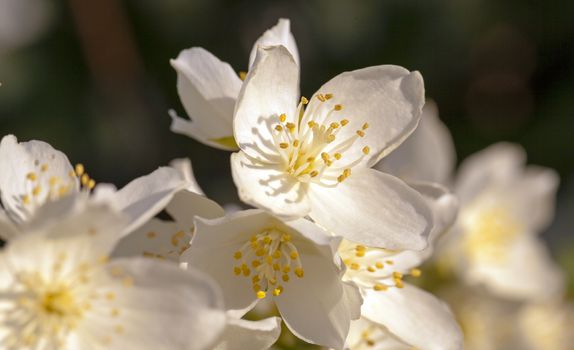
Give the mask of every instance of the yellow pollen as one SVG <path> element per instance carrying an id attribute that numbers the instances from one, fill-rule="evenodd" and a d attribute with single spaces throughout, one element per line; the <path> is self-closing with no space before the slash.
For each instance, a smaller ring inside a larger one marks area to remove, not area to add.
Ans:
<path id="1" fill-rule="evenodd" d="M 326 100 L 328 100 L 332 98 L 333 96 L 333 94 L 329 93 L 327 94 L 324 95 L 324 96 Z"/>
<path id="2" fill-rule="evenodd" d="M 289 279 L 289 275 L 285 274 L 282 275 L 282 279 L 284 282 L 288 282 L 290 278 Z"/>
<path id="3" fill-rule="evenodd" d="M 278 296 L 282 293 L 282 289 L 281 286 L 278 286 L 278 288 L 276 288 L 273 290 L 273 294 L 274 296 Z"/>
<path id="4" fill-rule="evenodd" d="M 422 273 L 420 269 L 415 268 L 411 269 L 410 274 L 410 275 L 414 277 L 418 277 L 421 276 Z"/>
<path id="5" fill-rule="evenodd" d="M 240 71 L 239 73 L 239 77 L 243 82 L 246 78 L 247 74 L 248 73 L 244 71 Z"/>
<path id="6" fill-rule="evenodd" d="M 283 142 L 279 144 L 280 148 L 285 149 L 286 149 L 290 146 L 288 145 L 290 144 L 286 143 Z"/>
<path id="7" fill-rule="evenodd" d="M 283 131 L 283 127 L 280 125 L 276 125 L 275 128 L 276 131 L 281 132 Z"/>
<path id="8" fill-rule="evenodd" d="M 33 172 L 31 172 L 26 175 L 26 178 L 31 181 L 35 181 L 37 178 L 36 174 Z"/>
<path id="9" fill-rule="evenodd" d="M 282 114 L 279 116 L 279 120 L 282 122 L 285 122 L 286 120 L 286 114 Z"/>
<path id="10" fill-rule="evenodd" d="M 342 126 L 345 126 L 350 122 L 346 119 L 341 120 L 340 122 Z"/>
<path id="11" fill-rule="evenodd" d="M 303 268 L 299 267 L 298 267 L 296 268 L 295 268 L 294 272 L 296 276 L 300 278 L 304 277 L 304 272 Z"/>
<path id="12" fill-rule="evenodd" d="M 89 189 L 93 189 L 94 188 L 96 184 L 95 180 L 91 179 L 90 179 L 87 184 L 87 188 Z"/>
<path id="13" fill-rule="evenodd" d="M 376 291 L 385 291 L 389 288 L 385 285 L 380 283 L 376 283 L 373 288 Z"/>
<path id="14" fill-rule="evenodd" d="M 361 130 L 357 130 L 356 133 L 358 136 L 363 137 L 365 136 L 365 132 Z"/>
<path id="15" fill-rule="evenodd" d="M 37 185 L 39 186 L 35 186 L 32 190 L 32 195 L 34 196 L 38 196 L 40 194 L 41 190 L 41 186 Z"/>
<path id="16" fill-rule="evenodd" d="M 240 275 L 242 270 L 240 270 L 242 269 L 238 267 L 234 267 L 233 272 L 234 270 L 234 274 L 239 276 Z"/>
<path id="17" fill-rule="evenodd" d="M 40 168 L 41 172 L 46 172 L 48 169 L 48 164 L 42 164 Z"/>
<path id="18" fill-rule="evenodd" d="M 336 160 L 340 160 L 342 156 L 341 153 L 334 153 L 334 155 L 333 155 Z"/>
<path id="19" fill-rule="evenodd" d="M 402 273 L 398 272 L 394 271 L 396 272 L 393 272 L 393 278 L 398 279 L 402 279 L 403 275 Z"/>
<path id="20" fill-rule="evenodd" d="M 22 198 L 23 203 L 26 205 L 30 204 L 30 197 L 28 195 L 24 195 Z"/>
<path id="21" fill-rule="evenodd" d="M 322 94 L 318 94 L 317 97 L 321 102 L 325 102 L 325 98 Z"/>
<path id="22" fill-rule="evenodd" d="M 362 130 L 365 130 L 369 128 L 369 124 L 368 123 L 364 123 L 362 127 Z"/>
<path id="23" fill-rule="evenodd" d="M 290 122 L 286 123 L 287 130 L 288 128 L 291 132 L 292 131 L 295 129 L 296 125 L 293 123 Z"/>
<path id="24" fill-rule="evenodd" d="M 257 292 L 256 295 L 258 299 L 264 299 L 266 297 L 266 293 L 265 291 L 261 291 L 261 290 Z"/>
<path id="25" fill-rule="evenodd" d="M 360 265 L 356 263 L 351 263 L 350 268 L 350 269 L 354 270 L 358 270 L 360 269 Z"/>
<path id="26" fill-rule="evenodd" d="M 293 146 L 296 147 L 298 147 L 300 142 L 298 141 L 300 140 L 294 140 L 293 142 Z"/>
<path id="27" fill-rule="evenodd" d="M 238 251 L 234 253 L 234 258 L 238 260 L 239 259 L 241 259 L 242 255 L 243 254 L 239 251 Z"/>
<path id="28" fill-rule="evenodd" d="M 308 100 L 308 99 L 303 96 L 301 98 L 301 102 L 303 105 L 307 105 L 309 101 Z"/>
<path id="29" fill-rule="evenodd" d="M 77 176 L 82 176 L 84 174 L 85 170 L 83 164 L 79 163 L 75 165 L 75 172 Z"/>
<path id="30" fill-rule="evenodd" d="M 297 259 L 299 255 L 298 254 L 297 252 L 293 251 L 290 254 L 290 258 L 293 260 Z"/>
<path id="31" fill-rule="evenodd" d="M 398 279 L 396 280 L 395 281 L 395 286 L 398 288 L 403 288 L 404 286 L 403 281 Z"/>
<path id="32" fill-rule="evenodd" d="M 375 265 L 377 269 L 381 269 L 384 268 L 384 264 L 380 262 L 376 262 Z"/>
<path id="33" fill-rule="evenodd" d="M 364 146 L 366 147 L 363 147 L 362 152 L 366 155 L 368 155 L 370 152 L 370 148 L 368 146 Z"/>
<path id="34" fill-rule="evenodd" d="M 333 122 L 330 125 L 330 127 L 331 129 L 335 129 L 339 128 L 340 124 L 339 126 L 339 123 L 335 122 Z"/>
<path id="35" fill-rule="evenodd" d="M 370 272 L 375 272 L 376 271 L 374 267 L 370 266 L 366 269 Z"/>
<path id="36" fill-rule="evenodd" d="M 310 176 L 312 177 L 316 177 L 318 175 L 318 171 L 316 170 L 314 170 L 310 172 Z"/>
<path id="37" fill-rule="evenodd" d="M 355 255 L 358 257 L 364 257 L 365 253 L 365 251 L 356 251 Z"/>
<path id="38" fill-rule="evenodd" d="M 308 123 L 308 127 L 311 128 L 315 127 L 315 126 L 318 124 L 313 121 L 309 121 Z"/>
<path id="39" fill-rule="evenodd" d="M 337 111 L 338 111 L 342 110 L 343 106 L 340 104 L 338 104 L 334 106 L 334 110 Z"/>

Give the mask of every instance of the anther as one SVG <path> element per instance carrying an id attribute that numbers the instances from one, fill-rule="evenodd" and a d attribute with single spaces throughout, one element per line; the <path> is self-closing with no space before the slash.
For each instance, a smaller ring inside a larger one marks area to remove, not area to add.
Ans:
<path id="1" fill-rule="evenodd" d="M 281 122 L 285 122 L 286 120 L 286 114 L 282 113 L 284 114 L 281 114 L 279 117 L 279 119 Z"/>
<path id="2" fill-rule="evenodd" d="M 285 149 L 289 147 L 289 145 L 290 144 L 286 143 L 283 142 L 279 144 L 280 148 Z"/>
<path id="3" fill-rule="evenodd" d="M 361 130 L 357 130 L 356 133 L 358 136 L 363 137 L 365 136 L 365 132 Z"/>
<path id="4" fill-rule="evenodd" d="M 338 111 L 342 110 L 343 106 L 340 104 L 338 104 L 334 106 L 334 110 L 337 111 Z"/>
<path id="5" fill-rule="evenodd" d="M 366 147 L 363 147 L 362 152 L 366 155 L 368 155 L 370 152 L 370 148 L 368 146 L 364 146 Z"/>
<path id="6" fill-rule="evenodd" d="M 308 99 L 303 96 L 301 98 L 301 102 L 303 105 L 307 105 L 309 101 L 308 100 Z"/>

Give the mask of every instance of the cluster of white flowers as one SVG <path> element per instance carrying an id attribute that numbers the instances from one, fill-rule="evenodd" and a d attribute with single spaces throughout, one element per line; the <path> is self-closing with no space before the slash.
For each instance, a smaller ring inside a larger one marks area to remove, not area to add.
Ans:
<path id="1" fill-rule="evenodd" d="M 300 340 L 334 349 L 463 349 L 463 334 L 454 315 L 443 301 L 410 283 L 422 273 L 418 267 L 429 258 L 445 271 L 454 272 L 469 289 L 529 301 L 519 314 L 523 338 L 532 349 L 563 348 L 570 345 L 567 324 L 574 314 L 560 305 L 564 279 L 536 235 L 549 222 L 558 180 L 553 170 L 524 166 L 524 152 L 516 145 L 498 144 L 466 160 L 453 182 L 454 150 L 448 131 L 439 121 L 434 105 L 425 102 L 422 76 L 398 66 L 383 65 L 342 73 L 324 84 L 310 99 L 299 95 L 299 58 L 289 21 L 283 19 L 258 39 L 251 53 L 248 73 L 239 73 L 201 47 L 185 50 L 171 63 L 178 75 L 177 89 L 190 121 L 171 112 L 172 130 L 231 153 L 232 176 L 242 201 L 255 208 L 228 213 L 204 195 L 194 178 L 189 160 L 179 159 L 117 190 L 113 185 L 96 183 L 81 164 L 72 166 L 65 155 L 42 141 L 19 142 L 13 135 L 4 136 L 0 145 L 0 236 L 6 243 L 0 254 L 0 349 L 88 349 L 269 349 L 279 338 L 282 322 Z M 255 320 L 244 318 L 259 303 L 272 301 L 279 313 Z M 546 333 L 538 324 L 551 317 L 555 321 Z M 457 312 L 466 332 L 470 329 Z"/>

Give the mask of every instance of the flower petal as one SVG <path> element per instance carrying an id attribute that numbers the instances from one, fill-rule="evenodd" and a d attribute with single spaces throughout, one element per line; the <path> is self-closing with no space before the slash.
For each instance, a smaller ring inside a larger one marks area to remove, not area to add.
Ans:
<path id="1" fill-rule="evenodd" d="M 185 190 L 177 193 L 173 196 L 173 198 L 166 207 L 166 211 L 175 219 L 178 224 L 188 230 L 193 230 L 194 224 L 194 217 L 197 216 L 208 219 L 212 219 L 224 216 L 226 211 L 214 201 L 202 195 Z"/>
<path id="2" fill-rule="evenodd" d="M 565 279 L 562 271 L 552 259 L 544 242 L 534 235 L 527 233 L 516 240 L 504 256 L 505 261 L 489 264 L 471 264 L 466 271 L 466 277 L 471 284 L 484 284 L 491 292 L 503 297 L 522 300 L 540 300 L 547 299 L 561 295 L 564 288 Z"/>
<path id="3" fill-rule="evenodd" d="M 144 349 L 148 348 L 163 349 L 206 349 L 213 345 L 224 328 L 225 320 L 221 295 L 216 284 L 206 276 L 194 270 L 182 270 L 175 264 L 140 258 L 131 259 L 119 259 L 107 265 L 111 275 L 120 270 L 124 276 L 129 276 L 131 284 L 116 289 L 114 301 L 117 311 L 117 316 L 111 315 L 109 309 L 100 305 L 94 305 L 94 309 L 101 314 L 91 318 L 80 324 L 78 333 L 93 334 L 103 333 L 109 336 L 109 349 Z M 103 289 L 107 286 L 102 284 Z"/>
<path id="4" fill-rule="evenodd" d="M 310 101 L 303 119 L 306 122 L 311 120 L 326 125 L 346 119 L 350 122 L 345 126 L 338 129 L 335 140 L 331 144 L 336 145 L 350 138 L 357 138 L 357 130 L 364 132 L 365 137 L 359 137 L 351 147 L 345 151 L 343 155 L 344 159 L 354 160 L 363 157 L 361 163 L 371 167 L 397 147 L 414 131 L 419 122 L 424 101 L 424 89 L 422 77 L 418 72 L 411 72 L 401 67 L 388 65 L 370 67 L 340 74 L 322 86 Z M 369 156 L 364 156 L 363 149 L 367 145 L 370 149 Z M 321 98 L 320 95 L 332 95 L 329 99 Z"/>
<path id="5" fill-rule="evenodd" d="M 18 235 L 19 231 L 16 226 L 8 216 L 5 212 L 4 210 L 0 209 L 0 239 L 6 241 Z"/>
<path id="6" fill-rule="evenodd" d="M 249 57 L 249 66 L 252 67 L 256 58 L 258 47 L 282 45 L 290 52 L 297 65 L 300 65 L 299 55 L 296 43 L 293 35 L 290 30 L 290 20 L 281 18 L 278 21 L 276 25 L 265 32 L 254 44 Z"/>
<path id="7" fill-rule="evenodd" d="M 260 231 L 269 221 L 269 214 L 258 210 L 248 210 L 236 213 L 220 219 L 208 220 L 197 218 L 194 235 L 190 247 L 181 257 L 181 262 L 186 262 L 189 266 L 197 269 L 212 277 L 221 287 L 223 294 L 226 309 L 234 311 L 239 317 L 253 306 L 256 300 L 256 296 L 252 289 L 251 278 L 234 275 L 234 267 L 238 265 L 237 260 L 234 259 L 234 253 L 240 249 L 242 245 L 249 241 L 251 235 Z"/>
<path id="8" fill-rule="evenodd" d="M 271 317 L 257 321 L 251 321 L 232 317 L 228 317 L 226 327 L 214 350 L 241 350 L 245 349 L 256 350 L 265 350 L 270 348 L 277 340 L 281 332 L 281 318 L 277 317 Z"/>
<path id="9" fill-rule="evenodd" d="M 331 188 L 314 185 L 310 187 L 309 196 L 311 203 L 310 217 L 315 221 L 338 236 L 341 236 L 351 241 L 375 247 L 381 247 L 394 250 L 403 249 L 423 250 L 427 245 L 427 238 L 432 227 L 432 212 L 420 194 L 406 185 L 399 179 L 372 169 L 356 169 L 351 176 L 335 187 Z"/>
<path id="10" fill-rule="evenodd" d="M 187 188 L 189 184 L 182 176 L 178 170 L 170 167 L 161 167 L 148 175 L 137 178 L 115 193 L 111 199 L 116 207 L 128 215 L 131 221 L 129 226 L 125 229 L 124 234 L 127 234 L 140 226 L 164 208 L 172 199 L 177 192 Z"/>
<path id="11" fill-rule="evenodd" d="M 232 174 L 234 182 L 238 189 L 239 196 L 242 201 L 251 205 L 268 210 L 276 215 L 287 218 L 304 217 L 309 211 L 309 204 L 306 193 L 307 185 L 298 181 L 284 172 L 275 165 L 262 163 L 252 158 L 243 152 L 233 153 L 231 159 Z"/>
<path id="12" fill-rule="evenodd" d="M 281 114 L 286 114 L 286 121 L 293 122 L 297 121 L 296 109 L 299 92 L 299 69 L 293 58 L 284 46 L 274 46 L 270 47 L 258 48 L 257 57 L 253 66 L 246 78 L 239 95 L 235 112 L 234 125 L 234 133 L 236 141 L 240 148 L 251 156 L 256 158 L 269 160 L 278 157 L 277 150 L 274 146 L 272 132 L 273 123 L 277 123 Z"/>
<path id="13" fill-rule="evenodd" d="M 405 343 L 392 334 L 387 328 L 377 323 L 371 321 L 365 318 L 361 318 L 352 322 L 348 338 L 346 339 L 345 349 L 354 350 L 413 350 L 412 346 Z"/>
<path id="14" fill-rule="evenodd" d="M 400 146 L 376 165 L 377 169 L 394 175 L 406 181 L 423 181 L 434 182 L 446 185 L 450 183 L 456 160 L 455 150 L 451 134 L 445 125 L 440 121 L 436 104 L 428 100 L 423 109 L 423 113 L 418 127 Z"/>
<path id="15" fill-rule="evenodd" d="M 187 190 L 196 193 L 204 195 L 203 191 L 199 185 L 194 175 L 192 165 L 190 159 L 186 158 L 182 158 L 178 159 L 174 159 L 168 164 L 173 168 L 179 171 L 182 176 L 189 184 Z"/>
<path id="16" fill-rule="evenodd" d="M 0 188 L 2 204 L 8 215 L 17 222 L 26 221 L 36 209 L 49 199 L 53 197 L 52 192 L 57 196 L 61 194 L 78 191 L 79 183 L 73 172 L 73 168 L 65 154 L 51 147 L 48 143 L 34 140 L 26 142 L 18 142 L 14 135 L 6 135 L 0 143 L 0 165 L 2 169 L 0 173 Z"/>
<path id="17" fill-rule="evenodd" d="M 305 341 L 338 349 L 342 348 L 349 330 L 351 319 L 359 316 L 361 299 L 356 286 L 341 282 L 341 272 L 333 262 L 332 248 L 324 246 L 315 246 L 307 248 L 302 244 L 298 242 L 297 248 L 303 251 L 300 256 L 305 273 L 304 277 L 299 279 L 293 279 L 286 284 L 283 293 L 274 299 L 285 323 L 294 334 Z M 314 249 L 314 253 L 305 249 Z"/>
<path id="18" fill-rule="evenodd" d="M 406 283 L 403 288 L 393 288 L 383 292 L 378 292 L 371 290 L 364 290 L 364 301 L 362 309 L 363 316 L 372 321 L 383 325 L 403 341 L 417 348 L 428 350 L 437 350 L 462 349 L 463 343 L 462 333 L 451 312 L 447 305 L 431 294 Z"/>
<path id="19" fill-rule="evenodd" d="M 236 101 L 242 82 L 229 64 L 223 62 L 206 50 L 196 47 L 181 51 L 176 60 L 170 60 L 171 64 L 178 74 L 177 88 L 181 101 L 192 121 L 182 119 L 172 114 L 172 131 L 190 136 L 198 141 L 213 147 L 226 150 L 235 150 L 231 143 L 221 141 L 227 138 L 233 138 L 233 113 Z"/>
<path id="20" fill-rule="evenodd" d="M 518 145 L 502 142 L 491 146 L 466 158 L 459 167 L 456 184 L 456 192 L 463 204 L 470 202 L 473 198 L 488 186 L 496 183 L 505 184 L 510 184 L 522 172 L 526 159 L 526 154 L 523 148 Z"/>

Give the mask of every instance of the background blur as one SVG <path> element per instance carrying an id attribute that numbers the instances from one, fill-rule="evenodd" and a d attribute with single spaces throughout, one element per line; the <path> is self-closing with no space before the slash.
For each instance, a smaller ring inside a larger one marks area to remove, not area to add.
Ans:
<path id="1" fill-rule="evenodd" d="M 557 258 L 574 272 L 574 235 L 574 84 L 574 1 L 477 0 L 308 1 L 168 0 L 100 0 L 96 1 L 0 0 L 0 130 L 2 134 L 14 133 L 20 140 L 38 139 L 46 141 L 67 154 L 72 162 L 83 162 L 97 182 L 112 182 L 119 186 L 178 157 L 191 157 L 198 180 L 208 195 L 222 203 L 237 201 L 229 170 L 229 153 L 209 148 L 190 139 L 170 132 L 167 110 L 173 107 L 181 116 L 185 115 L 176 93 L 176 75 L 169 63 L 182 49 L 201 45 L 238 70 L 246 70 L 251 44 L 281 17 L 290 18 L 301 56 L 303 94 L 309 96 L 324 82 L 342 71 L 389 63 L 420 71 L 425 79 L 427 96 L 437 101 L 442 119 L 451 129 L 460 159 L 497 141 L 506 140 L 521 143 L 528 152 L 530 162 L 558 169 L 562 179 L 556 222 L 546 235 Z"/>

